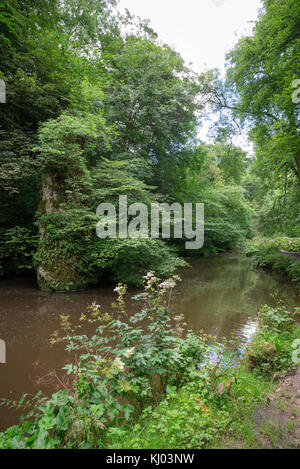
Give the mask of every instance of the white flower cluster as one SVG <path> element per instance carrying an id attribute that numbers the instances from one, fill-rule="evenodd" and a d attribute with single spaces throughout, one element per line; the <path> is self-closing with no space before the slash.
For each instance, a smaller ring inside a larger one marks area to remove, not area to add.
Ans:
<path id="1" fill-rule="evenodd" d="M 126 358 L 130 358 L 134 353 L 135 347 L 133 347 L 129 349 L 124 353 L 124 355 Z"/>
<path id="2" fill-rule="evenodd" d="M 153 271 L 149 271 L 143 278 L 145 279 L 146 283 L 145 290 L 152 290 L 156 282 L 158 282 L 159 279 L 156 277 Z"/>
<path id="3" fill-rule="evenodd" d="M 155 277 L 154 273 L 155 272 L 151 271 L 147 273 L 143 278 L 146 280 L 153 279 L 151 278 Z"/>
<path id="4" fill-rule="evenodd" d="M 120 284 L 114 289 L 114 292 L 118 293 L 119 295 L 122 294 L 123 290 L 123 286 L 124 285 Z"/>
<path id="5" fill-rule="evenodd" d="M 112 367 L 114 367 L 112 368 L 119 371 L 123 371 L 125 367 L 125 363 L 118 357 L 113 361 Z"/>
<path id="6" fill-rule="evenodd" d="M 169 279 L 163 282 L 159 285 L 160 290 L 165 291 L 172 289 L 176 286 L 176 282 L 172 279 Z"/>
<path id="7" fill-rule="evenodd" d="M 169 279 L 163 282 L 159 285 L 160 290 L 165 292 L 166 291 L 173 289 L 176 286 L 177 282 L 181 281 L 181 279 L 180 277 L 176 275 Z"/>

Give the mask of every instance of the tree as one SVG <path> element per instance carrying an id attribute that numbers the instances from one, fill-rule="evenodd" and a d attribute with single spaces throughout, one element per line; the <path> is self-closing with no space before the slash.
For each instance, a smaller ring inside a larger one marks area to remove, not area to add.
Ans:
<path id="1" fill-rule="evenodd" d="M 130 36 L 123 40 L 116 40 L 103 49 L 102 61 L 109 72 L 103 89 L 105 93 L 104 105 L 107 122 L 115 125 L 117 133 L 111 144 L 113 157 L 120 159 L 138 158 L 148 163 L 151 167 L 153 176 L 149 182 L 158 186 L 160 190 L 165 192 L 172 174 L 177 165 L 182 165 L 188 155 L 185 150 L 190 141 L 194 138 L 197 122 L 196 111 L 199 107 L 196 97 L 199 91 L 197 80 L 185 66 L 182 58 L 168 46 L 158 46 L 152 36 L 145 38 Z"/>
<path id="2" fill-rule="evenodd" d="M 299 79 L 300 75 L 299 63 L 300 55 L 300 3 L 296 0 L 265 0 L 257 23 L 254 29 L 253 36 L 241 39 L 228 57 L 229 61 L 229 67 L 227 75 L 228 85 L 231 85 L 235 98 L 231 104 L 234 115 L 239 117 L 251 130 L 251 136 L 258 150 L 258 155 L 268 167 L 275 177 L 281 172 L 285 172 L 287 167 L 292 168 L 297 176 L 300 184 L 300 141 L 299 128 L 300 106 L 292 100 L 294 80 Z"/>
<path id="3" fill-rule="evenodd" d="M 100 39 L 113 29 L 113 34 L 118 34 L 113 7 L 117 3 L 113 0 L 90 1 L 80 0 L 67 0 L 63 2 L 56 0 L 1 0 L 0 5 L 0 78 L 6 82 L 6 103 L 0 105 L 0 162 L 1 166 L 0 179 L 0 235 L 2 247 L 0 255 L 0 272 L 12 273 L 23 270 L 24 264 L 22 242 L 28 244 L 27 239 L 32 238 L 31 249 L 35 247 L 37 230 L 35 223 L 36 213 L 39 203 L 42 167 L 41 163 L 33 149 L 37 144 L 37 131 L 40 125 L 49 119 L 55 119 L 71 106 L 71 99 L 75 90 L 79 88 L 87 75 L 92 83 L 100 79 L 95 75 L 92 57 L 94 50 L 98 50 Z M 9 254 L 11 250 L 11 230 L 14 230 L 15 248 L 13 259 Z M 28 255 L 26 266 L 32 266 L 32 256 Z M 21 247 L 19 258 L 17 246 Z"/>

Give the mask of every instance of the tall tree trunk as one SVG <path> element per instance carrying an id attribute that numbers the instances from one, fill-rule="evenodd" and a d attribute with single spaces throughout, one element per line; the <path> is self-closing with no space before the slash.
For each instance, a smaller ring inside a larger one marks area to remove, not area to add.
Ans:
<path id="1" fill-rule="evenodd" d="M 42 188 L 41 201 L 39 211 L 39 228 L 40 238 L 36 261 L 36 269 L 38 284 L 41 289 L 58 291 L 77 290 L 86 287 L 91 283 L 91 279 L 85 271 L 82 272 L 82 257 L 78 253 L 83 251 L 82 247 L 86 245 L 85 234 L 76 233 L 76 224 L 73 223 L 73 227 L 70 231 L 71 215 L 70 210 L 62 207 L 66 200 L 65 187 L 65 182 L 60 176 L 53 173 L 45 173 L 42 179 Z M 74 199 L 76 195 L 76 191 L 74 191 Z"/>
<path id="2" fill-rule="evenodd" d="M 41 220 L 43 216 L 50 216 L 54 213 L 60 211 L 59 206 L 59 201 L 60 199 L 57 184 L 54 175 L 47 174 L 43 176 L 42 181 L 40 212 L 42 216 L 39 221 L 39 232 L 40 236 L 39 245 L 39 252 L 43 247 L 43 250 L 47 250 L 47 228 Z M 51 263 L 44 262 L 42 256 L 38 256 L 38 261 L 36 267 L 37 278 L 40 288 L 45 289 L 56 289 L 55 286 L 57 282 L 56 276 L 51 268 Z M 49 251 L 50 247 L 48 247 Z"/>

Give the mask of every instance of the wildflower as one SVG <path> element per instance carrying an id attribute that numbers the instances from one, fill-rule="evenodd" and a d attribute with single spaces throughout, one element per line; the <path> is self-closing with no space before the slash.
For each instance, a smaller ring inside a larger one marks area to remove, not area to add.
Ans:
<path id="1" fill-rule="evenodd" d="M 210 412 L 209 411 L 209 408 L 204 404 L 198 396 L 196 396 L 196 399 L 200 406 L 204 411 L 206 413 Z"/>
<path id="2" fill-rule="evenodd" d="M 133 347 L 129 349 L 124 353 L 124 355 L 126 358 L 130 358 L 134 353 L 135 347 Z"/>
<path id="3" fill-rule="evenodd" d="M 172 279 L 168 279 L 170 280 L 167 280 L 163 282 L 159 285 L 159 288 L 164 291 L 166 291 L 170 289 L 173 289 L 176 285 L 175 281 Z"/>
<path id="4" fill-rule="evenodd" d="M 70 315 L 60 315 L 61 321 L 61 327 L 64 329 L 69 329 L 67 328 L 71 326 L 71 323 L 68 321 L 70 317 Z"/>
<path id="5" fill-rule="evenodd" d="M 114 292 L 118 293 L 119 296 L 123 296 L 126 292 L 126 285 L 124 285 L 120 283 L 114 290 Z"/>
<path id="6" fill-rule="evenodd" d="M 181 277 L 177 275 L 175 275 L 174 277 L 173 275 L 173 279 L 175 282 L 179 282 L 182 281 Z"/>
<path id="7" fill-rule="evenodd" d="M 99 316 L 101 307 L 100 305 L 96 304 L 95 300 L 92 304 L 87 307 L 87 311 L 92 317 L 97 318 L 95 317 Z"/>
<path id="8" fill-rule="evenodd" d="M 155 283 L 159 281 L 159 280 L 155 275 L 153 271 L 151 271 L 147 273 L 146 276 L 142 277 L 144 278 L 146 282 L 145 288 L 146 292 L 148 290 L 153 290 L 153 287 Z"/>
<path id="9" fill-rule="evenodd" d="M 111 321 L 112 319 L 112 317 L 107 313 L 105 313 L 102 318 L 103 322 L 107 323 Z"/>
<path id="10" fill-rule="evenodd" d="M 141 299 L 146 298 L 150 295 L 146 292 L 142 292 L 144 293 L 140 293 L 140 294 L 135 296 L 135 299 L 138 299 L 143 298 Z"/>
<path id="11" fill-rule="evenodd" d="M 155 277 L 154 272 L 152 271 L 148 272 L 143 278 L 146 280 L 148 280 L 154 277 Z"/>
<path id="12" fill-rule="evenodd" d="M 118 357 L 114 360 L 112 367 L 114 367 L 112 368 L 119 371 L 123 371 L 125 367 L 125 363 Z"/>
<path id="13" fill-rule="evenodd" d="M 49 341 L 51 345 L 55 345 L 56 343 L 60 342 L 61 339 L 59 337 L 59 333 L 58 331 L 54 331 L 51 336 L 49 340 Z"/>

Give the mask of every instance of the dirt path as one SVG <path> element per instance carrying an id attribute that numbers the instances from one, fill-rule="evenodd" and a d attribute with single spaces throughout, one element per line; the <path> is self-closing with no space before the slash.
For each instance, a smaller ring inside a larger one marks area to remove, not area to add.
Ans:
<path id="1" fill-rule="evenodd" d="M 300 449 L 300 367 L 294 375 L 286 377 L 284 381 L 280 383 L 274 394 L 270 395 L 268 405 L 258 408 L 255 417 L 255 421 L 257 432 L 257 438 L 260 448 L 295 448 Z"/>

